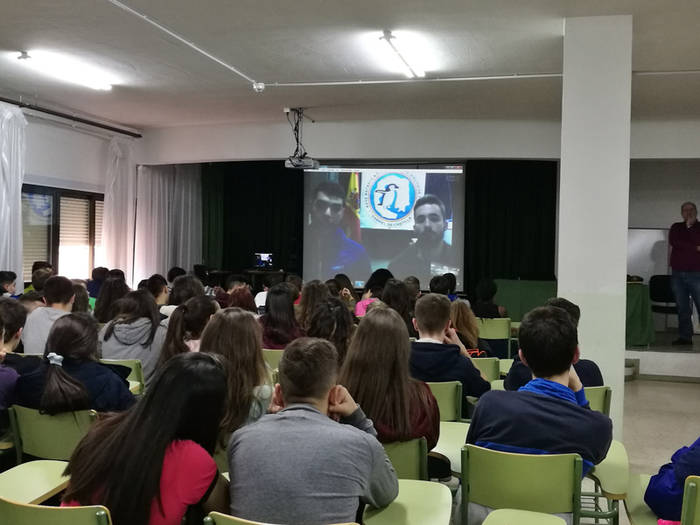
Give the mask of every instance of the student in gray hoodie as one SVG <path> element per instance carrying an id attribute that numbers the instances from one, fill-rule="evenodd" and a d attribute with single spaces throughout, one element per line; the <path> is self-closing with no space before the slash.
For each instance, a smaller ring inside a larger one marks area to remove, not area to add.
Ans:
<path id="1" fill-rule="evenodd" d="M 59 318 L 71 312 L 74 300 L 73 283 L 65 277 L 59 276 L 52 276 L 46 282 L 43 290 L 46 307 L 36 308 L 27 318 L 21 337 L 25 355 L 43 355 L 49 333 L 54 322 Z"/>
<path id="2" fill-rule="evenodd" d="M 146 289 L 131 292 L 115 303 L 115 318 L 102 329 L 99 335 L 101 345 L 102 357 L 106 359 L 137 359 L 141 361 L 146 386 L 154 374 L 166 334 L 166 328 L 160 324 L 160 318 L 154 298 Z"/>

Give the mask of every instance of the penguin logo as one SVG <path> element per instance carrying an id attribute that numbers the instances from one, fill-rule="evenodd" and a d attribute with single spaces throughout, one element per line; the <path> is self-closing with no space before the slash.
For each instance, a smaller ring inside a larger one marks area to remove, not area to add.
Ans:
<path id="1" fill-rule="evenodd" d="M 375 181 L 370 190 L 370 198 L 371 208 L 376 217 L 381 220 L 392 223 L 402 220 L 412 211 L 416 198 L 416 193 L 414 185 L 408 177 L 399 173 L 388 173 L 380 177 Z"/>

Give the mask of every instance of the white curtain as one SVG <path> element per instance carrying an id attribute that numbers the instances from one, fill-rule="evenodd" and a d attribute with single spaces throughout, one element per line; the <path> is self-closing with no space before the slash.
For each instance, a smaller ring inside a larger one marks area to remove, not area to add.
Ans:
<path id="1" fill-rule="evenodd" d="M 21 190 L 24 178 L 25 162 L 25 130 L 27 122 L 21 110 L 16 106 L 0 102 L 0 270 L 11 270 L 17 274 L 18 289 L 21 290 L 23 278 L 22 271 L 23 253 L 21 199 Z"/>
<path id="2" fill-rule="evenodd" d="M 202 260 L 202 221 L 201 170 L 199 165 L 167 165 L 163 166 L 138 166 L 134 279 L 135 283 L 155 273 L 165 274 L 170 267 L 179 265 L 190 272 L 195 264 L 200 264 Z"/>
<path id="3" fill-rule="evenodd" d="M 136 198 L 136 169 L 132 159 L 132 146 L 130 142 L 114 138 L 110 142 L 108 148 L 108 159 L 105 194 L 104 198 L 103 233 L 102 241 L 105 253 L 105 264 L 110 268 L 122 269 L 126 275 L 127 283 L 133 283 L 134 230 Z"/>

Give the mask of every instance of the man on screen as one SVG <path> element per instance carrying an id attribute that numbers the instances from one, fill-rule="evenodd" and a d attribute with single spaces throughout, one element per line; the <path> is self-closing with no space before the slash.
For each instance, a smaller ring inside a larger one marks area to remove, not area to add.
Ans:
<path id="1" fill-rule="evenodd" d="M 426 194 L 415 202 L 414 209 L 414 231 L 417 238 L 416 242 L 411 244 L 391 261 L 388 269 L 395 275 L 402 278 L 409 275 L 415 275 L 423 282 L 429 282 L 432 274 L 442 274 L 446 272 L 445 267 L 453 271 L 458 269 L 458 258 L 451 246 L 444 241 L 443 237 L 447 227 L 445 206 L 441 199 L 431 194 Z M 430 270 L 432 265 L 435 271 Z"/>
<path id="2" fill-rule="evenodd" d="M 305 255 L 311 263 L 304 266 L 312 268 L 310 277 L 305 275 L 305 279 L 325 279 L 330 278 L 339 273 L 344 273 L 348 275 L 354 280 L 365 280 L 371 272 L 370 260 L 364 247 L 360 244 L 348 238 L 341 227 L 345 204 L 345 193 L 339 184 L 331 182 L 323 182 L 316 187 L 313 194 L 311 213 L 310 238 L 307 244 L 310 248 Z"/>

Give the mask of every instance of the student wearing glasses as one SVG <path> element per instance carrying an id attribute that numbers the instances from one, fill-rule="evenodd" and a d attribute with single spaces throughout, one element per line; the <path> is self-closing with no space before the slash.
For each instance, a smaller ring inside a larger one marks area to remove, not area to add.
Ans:
<path id="1" fill-rule="evenodd" d="M 345 205 L 345 192 L 339 184 L 330 182 L 323 182 L 314 189 L 311 211 L 311 242 L 307 244 L 304 256 L 304 261 L 313 261 L 313 269 L 309 277 L 325 280 L 339 273 L 343 273 L 364 278 L 371 273 L 370 260 L 364 247 L 360 244 L 347 237 L 341 226 Z"/>

